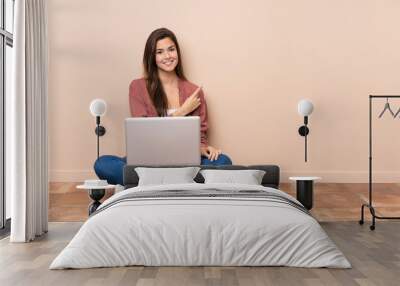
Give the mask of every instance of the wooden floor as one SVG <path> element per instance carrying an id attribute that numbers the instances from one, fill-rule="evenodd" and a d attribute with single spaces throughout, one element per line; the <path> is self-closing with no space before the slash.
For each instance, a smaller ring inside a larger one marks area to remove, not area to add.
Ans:
<path id="1" fill-rule="evenodd" d="M 349 184 L 321 183 L 314 186 L 314 207 L 311 214 L 320 221 L 358 221 L 360 218 L 360 208 L 361 204 L 368 201 L 368 184 Z M 91 201 L 85 190 L 78 190 L 74 187 L 80 183 L 50 183 L 49 206 L 49 221 L 58 222 L 86 221 L 87 217 L 87 206 Z M 400 184 L 374 184 L 374 206 L 377 206 L 377 214 L 388 216 L 400 216 Z M 280 189 L 294 196 L 295 192 L 294 184 L 285 183 L 280 185 Z M 110 191 L 105 197 L 112 195 Z M 370 218 L 369 211 L 367 217 L 368 220 Z"/>
<path id="2" fill-rule="evenodd" d="M 353 269 L 315 269 L 280 267 L 128 267 L 75 270 L 48 270 L 49 265 L 56 256 L 67 244 L 83 223 L 77 222 L 67 223 L 49 223 L 49 233 L 30 243 L 16 243 L 10 244 L 7 238 L 0 241 L 0 285 L 4 286 L 35 285 L 69 286 L 82 285 L 104 285 L 169 286 L 192 285 L 204 286 L 221 285 L 231 286 L 296 285 L 329 285 L 396 286 L 400 285 L 399 275 L 400 271 L 400 223 L 392 222 L 380 222 L 376 230 L 371 232 L 367 226 L 361 226 L 356 222 L 326 222 L 321 224 L 331 238 L 343 252 L 352 264 Z"/>

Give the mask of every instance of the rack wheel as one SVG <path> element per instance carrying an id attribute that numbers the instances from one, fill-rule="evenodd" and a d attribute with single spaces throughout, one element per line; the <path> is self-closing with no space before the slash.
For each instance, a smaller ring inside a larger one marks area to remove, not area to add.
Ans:
<path id="1" fill-rule="evenodd" d="M 373 230 L 371 231 L 375 230 L 375 226 L 373 225 L 371 225 L 370 228 L 370 230 Z"/>
<path id="2" fill-rule="evenodd" d="M 362 225 L 364 224 L 364 221 L 363 220 L 359 220 L 359 224 Z"/>

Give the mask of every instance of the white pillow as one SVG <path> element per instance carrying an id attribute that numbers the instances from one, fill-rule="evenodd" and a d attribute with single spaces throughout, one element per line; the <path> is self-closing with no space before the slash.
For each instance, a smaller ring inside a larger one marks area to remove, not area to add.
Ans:
<path id="1" fill-rule="evenodd" d="M 208 169 L 199 171 L 204 178 L 206 183 L 233 183 L 244 184 L 257 185 L 261 185 L 263 177 L 266 172 L 261 170 L 223 170 Z"/>
<path id="2" fill-rule="evenodd" d="M 199 167 L 191 167 L 169 168 L 156 168 L 136 167 L 135 170 L 139 177 L 138 186 L 155 185 L 174 184 L 195 183 L 193 179 L 195 178 L 197 174 L 200 169 Z"/>

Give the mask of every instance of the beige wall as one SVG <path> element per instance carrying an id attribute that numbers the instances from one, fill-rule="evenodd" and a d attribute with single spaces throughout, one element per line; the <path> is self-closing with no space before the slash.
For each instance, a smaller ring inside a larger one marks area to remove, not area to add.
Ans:
<path id="1" fill-rule="evenodd" d="M 125 150 L 123 123 L 124 118 L 129 116 L 128 99 L 128 86 L 131 80 L 142 75 L 141 63 L 145 40 L 154 28 L 167 27 L 175 32 L 181 45 L 185 69 L 190 80 L 204 86 L 209 110 L 210 144 L 220 147 L 238 164 L 251 164 L 268 163 L 281 165 L 283 181 L 290 175 L 321 175 L 326 182 L 366 182 L 368 177 L 368 94 L 400 94 L 400 0 L 304 0 L 195 1 L 71 0 L 49 0 L 50 75 L 49 80 L 50 175 L 52 181 L 77 181 L 94 176 L 92 165 L 96 156 L 95 121 L 87 108 L 93 98 L 104 98 L 110 107 L 102 122 L 108 131 L 101 141 L 101 153 L 123 155 Z M 377 181 L 396 181 L 399 177 L 400 119 L 386 119 L 376 122 L 375 167 Z M 310 118 L 309 163 L 304 163 L 304 140 L 296 133 L 303 120 L 297 113 L 297 102 L 305 97 L 313 101 L 315 109 Z M 378 102 L 374 111 L 376 118 L 385 102 Z M 400 101 L 392 102 L 396 109 L 400 107 Z"/>

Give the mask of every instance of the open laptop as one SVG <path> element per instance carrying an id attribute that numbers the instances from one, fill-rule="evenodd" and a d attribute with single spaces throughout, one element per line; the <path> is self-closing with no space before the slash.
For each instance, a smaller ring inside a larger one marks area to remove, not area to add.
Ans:
<path id="1" fill-rule="evenodd" d="M 200 118 L 196 116 L 188 117 L 159 117 L 129 118 L 125 119 L 125 124 L 127 164 L 132 165 L 200 165 Z"/>

